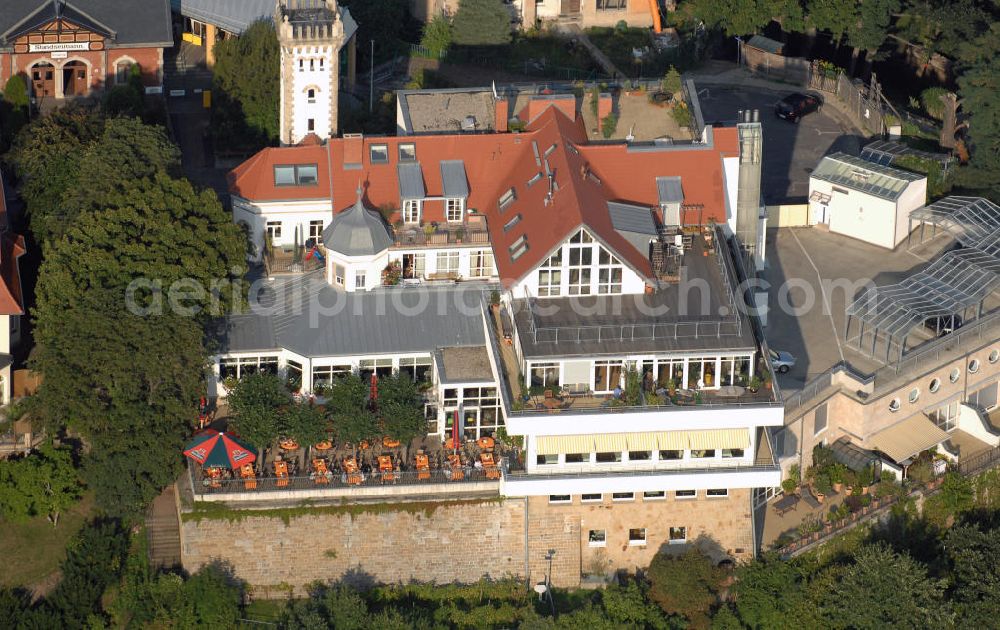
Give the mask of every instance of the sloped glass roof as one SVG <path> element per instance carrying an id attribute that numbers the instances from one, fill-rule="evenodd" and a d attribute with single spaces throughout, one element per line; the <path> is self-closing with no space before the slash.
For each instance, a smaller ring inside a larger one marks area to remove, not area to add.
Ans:
<path id="1" fill-rule="evenodd" d="M 842 153 L 835 153 L 823 158 L 810 176 L 854 190 L 889 200 L 896 201 L 910 183 L 925 178 L 922 175 L 882 165 Z"/>

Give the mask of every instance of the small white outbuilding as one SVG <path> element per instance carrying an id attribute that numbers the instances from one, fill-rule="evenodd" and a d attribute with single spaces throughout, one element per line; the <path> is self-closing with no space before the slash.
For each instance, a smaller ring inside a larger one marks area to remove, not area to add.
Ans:
<path id="1" fill-rule="evenodd" d="M 811 175 L 809 182 L 809 221 L 811 225 L 824 224 L 832 232 L 848 236 L 892 250 L 908 236 L 910 212 L 925 205 L 927 201 L 927 176 L 871 162 L 840 152 L 823 157 Z"/>

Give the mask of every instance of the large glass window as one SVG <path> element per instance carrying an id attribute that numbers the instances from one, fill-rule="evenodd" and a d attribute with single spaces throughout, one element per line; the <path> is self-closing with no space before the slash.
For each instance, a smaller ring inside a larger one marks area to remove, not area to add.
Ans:
<path id="1" fill-rule="evenodd" d="M 314 239 L 316 243 L 322 243 L 323 220 L 312 220 L 309 224 L 309 238 Z"/>
<path id="2" fill-rule="evenodd" d="M 959 401 L 955 400 L 948 404 L 938 408 L 928 414 L 932 421 L 941 429 L 949 432 L 957 428 L 959 407 Z"/>
<path id="3" fill-rule="evenodd" d="M 400 358 L 399 362 L 399 372 L 407 374 L 417 382 L 431 381 L 432 365 L 432 359 L 428 356 L 426 357 Z"/>
<path id="4" fill-rule="evenodd" d="M 437 273 L 458 273 L 459 269 L 459 251 L 450 251 L 448 252 L 437 252 Z"/>
<path id="5" fill-rule="evenodd" d="M 348 374 L 353 370 L 350 364 L 340 364 L 338 365 L 314 366 L 312 369 L 312 382 L 313 390 L 322 385 L 327 386 L 331 385 L 336 377 Z"/>
<path id="6" fill-rule="evenodd" d="M 997 406 L 997 383 L 992 383 L 972 393 L 969 397 L 970 404 L 977 406 L 989 411 Z"/>
<path id="7" fill-rule="evenodd" d="M 561 294 L 562 262 L 562 252 L 560 248 L 551 256 L 547 260 L 543 262 L 538 271 L 538 294 L 540 297 L 553 296 L 558 296 Z"/>
<path id="8" fill-rule="evenodd" d="M 402 216 L 404 223 L 419 223 L 421 219 L 421 210 L 422 202 L 418 199 L 403 199 Z"/>
<path id="9" fill-rule="evenodd" d="M 596 0 L 596 9 L 599 11 L 611 11 L 624 10 L 627 5 L 627 0 Z"/>
<path id="10" fill-rule="evenodd" d="M 494 256 L 492 250 L 487 249 L 481 250 L 473 250 L 471 253 L 471 277 L 490 277 L 496 275 Z"/>
<path id="11" fill-rule="evenodd" d="M 390 376 L 393 371 L 393 360 L 390 358 L 383 358 L 379 359 L 362 359 L 359 363 L 359 373 L 366 384 L 373 373 L 379 377 Z"/>
<path id="12" fill-rule="evenodd" d="M 591 276 L 593 261 L 593 247 L 589 245 L 570 245 L 568 252 L 568 294 L 573 295 L 585 295 L 591 293 Z"/>
<path id="13" fill-rule="evenodd" d="M 610 392 L 620 387 L 623 368 L 623 364 L 619 361 L 597 361 L 595 364 L 593 390 L 596 392 Z"/>
<path id="14" fill-rule="evenodd" d="M 560 376 L 560 363 L 536 363 L 531 365 L 530 371 L 531 379 L 531 386 L 550 387 L 559 385 Z"/>
<path id="15" fill-rule="evenodd" d="M 598 259 L 599 263 L 598 276 L 598 293 L 607 294 L 619 294 L 622 290 L 623 267 L 618 259 L 601 246 L 598 246 Z"/>
<path id="16" fill-rule="evenodd" d="M 249 374 L 260 372 L 277 375 L 278 371 L 278 359 L 277 355 L 260 356 L 233 358 L 222 358 L 220 361 L 220 376 L 223 380 L 227 378 L 234 378 L 239 379 Z"/>

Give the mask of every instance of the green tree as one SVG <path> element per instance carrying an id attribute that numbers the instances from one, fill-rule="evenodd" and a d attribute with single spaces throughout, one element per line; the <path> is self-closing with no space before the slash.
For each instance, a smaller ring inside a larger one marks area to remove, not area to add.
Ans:
<path id="1" fill-rule="evenodd" d="M 692 15 L 709 26 L 719 28 L 729 36 L 738 36 L 756 33 L 771 21 L 776 5 L 769 0 L 696 0 L 689 9 Z"/>
<path id="2" fill-rule="evenodd" d="M 25 457 L 13 460 L 0 460 L 0 515 L 11 520 L 23 520 L 33 516 L 44 516 L 56 527 L 58 523 L 60 514 L 78 501 L 82 494 L 82 485 L 72 460 L 72 454 L 68 448 L 56 448 L 47 444 Z"/>
<path id="3" fill-rule="evenodd" d="M 226 397 L 232 415 L 231 424 L 237 433 L 260 451 L 269 446 L 277 439 L 280 427 L 278 419 L 280 410 L 292 401 L 283 381 L 277 375 L 259 372 L 242 377 Z"/>
<path id="4" fill-rule="evenodd" d="M 995 97 L 1000 91 L 1000 21 L 991 25 L 988 31 L 960 47 L 960 61 L 961 73 L 957 79 L 962 109 L 969 118 L 968 134 L 971 151 L 970 162 L 959 175 L 959 182 L 970 188 L 1000 197 L 1000 101 Z"/>
<path id="5" fill-rule="evenodd" d="M 773 628 L 804 623 L 804 619 L 808 618 L 810 608 L 807 604 L 804 587 L 807 577 L 798 564 L 784 561 L 776 554 L 769 553 L 737 569 L 737 581 L 733 588 L 736 609 L 742 622 L 750 628 Z"/>
<path id="6" fill-rule="evenodd" d="M 668 69 L 665 75 L 661 81 L 661 90 L 666 93 L 673 94 L 680 92 L 682 85 L 682 78 L 680 72 L 672 64 Z"/>
<path id="7" fill-rule="evenodd" d="M 110 515 L 133 516 L 161 489 L 175 479 L 182 463 L 179 454 L 196 416 L 196 402 L 203 390 L 206 358 L 202 320 L 192 316 L 202 303 L 223 315 L 239 296 L 232 284 L 224 282 L 217 299 L 206 296 L 188 301 L 167 288 L 183 278 L 206 287 L 228 278 L 243 259 L 244 248 L 238 231 L 211 193 L 196 193 L 188 182 L 160 174 L 108 195 L 101 210 L 82 215 L 47 250 L 36 287 L 35 338 L 39 345 L 31 366 L 45 376 L 32 410 L 54 431 L 67 424 L 81 433 L 91 447 L 84 459 L 84 478 L 95 491 L 99 507 Z M 167 295 L 145 289 L 161 282 Z M 142 290 L 132 291 L 128 286 L 138 279 Z"/>
<path id="8" fill-rule="evenodd" d="M 926 567 L 907 555 L 896 553 L 885 544 L 863 546 L 854 554 L 853 563 L 844 570 L 842 576 L 828 592 L 824 608 L 828 623 L 835 628 L 914 627 L 949 627 L 951 617 L 949 608 L 943 597 L 942 584 L 928 577 Z"/>
<path id="9" fill-rule="evenodd" d="M 260 19 L 251 24 L 239 37 L 219 41 L 214 48 L 216 60 L 213 70 L 213 133 L 217 141 L 225 145 L 242 142 L 248 146 L 240 148 L 256 148 L 277 142 L 279 133 L 279 96 L 280 52 L 274 25 L 270 19 Z"/>
<path id="10" fill-rule="evenodd" d="M 900 0 L 857 0 L 857 6 L 856 10 L 857 22 L 847 33 L 847 40 L 852 49 L 851 63 L 848 73 L 853 76 L 860 51 L 864 50 L 867 54 L 866 59 L 869 64 L 888 35 L 893 16 L 897 13 L 900 7 Z"/>
<path id="11" fill-rule="evenodd" d="M 4 89 L 3 98 L 0 104 L 0 151 L 5 151 L 20 129 L 29 121 L 29 96 L 25 79 L 22 74 L 15 74 L 8 79 Z"/>
<path id="12" fill-rule="evenodd" d="M 404 372 L 398 372 L 392 375 L 380 378 L 378 384 L 378 412 L 384 432 L 406 444 L 416 437 L 426 435 L 427 428 L 421 395 L 409 374 Z"/>
<path id="13" fill-rule="evenodd" d="M 327 421 L 323 409 L 308 402 L 293 403 L 279 410 L 277 422 L 280 436 L 293 438 L 301 444 L 314 444 L 327 438 Z"/>
<path id="14" fill-rule="evenodd" d="M 854 3 L 846 3 L 841 0 L 807 0 L 806 5 L 807 23 L 819 30 L 829 33 L 834 46 L 839 46 L 845 34 L 857 25 L 859 18 L 857 12 L 859 7 Z"/>
<path id="15" fill-rule="evenodd" d="M 82 166 L 81 154 L 103 131 L 103 120 L 95 108 L 71 104 L 36 120 L 21 130 L 15 140 L 7 157 L 21 181 L 20 192 L 26 203 L 30 229 L 39 242 L 46 243 L 52 235 L 61 233 L 65 225 L 60 212 L 63 193 L 79 185 L 79 172 Z"/>
<path id="16" fill-rule="evenodd" d="M 415 42 L 420 32 L 411 27 L 412 21 L 408 11 L 409 3 L 402 0 L 347 0 L 339 4 L 348 8 L 352 16 L 359 25 L 357 34 L 359 67 L 368 67 L 371 62 L 369 42 L 374 41 L 375 64 L 389 60 L 409 47 L 402 41 Z M 412 34 L 406 31 L 415 30 Z"/>
<path id="17" fill-rule="evenodd" d="M 453 40 L 455 44 L 467 46 L 492 46 L 505 45 L 510 43 L 512 36 L 510 12 L 501 0 L 460 0 L 459 7 L 455 15 L 452 25 Z"/>
<path id="18" fill-rule="evenodd" d="M 357 374 L 353 373 L 340 377 L 335 380 L 327 397 L 332 420 L 334 433 L 338 440 L 354 442 L 375 436 L 378 432 L 378 424 L 375 417 L 368 408 L 367 400 L 369 387 Z"/>
<path id="19" fill-rule="evenodd" d="M 683 616 L 695 627 L 708 627 L 709 615 L 716 602 L 723 573 L 713 565 L 709 558 L 696 549 L 692 548 L 679 555 L 660 553 L 655 556 L 648 569 L 647 573 L 650 583 L 649 597 L 658 604 L 666 613 Z"/>
<path id="20" fill-rule="evenodd" d="M 420 44 L 435 54 L 440 56 L 447 52 L 452 43 L 452 28 L 446 17 L 438 15 L 424 26 Z"/>
<path id="21" fill-rule="evenodd" d="M 957 614 L 956 626 L 965 628 L 990 627 L 996 623 L 996 604 L 1000 599 L 1000 528 L 986 529 L 970 524 L 964 524 L 955 527 L 946 534 L 944 547 L 951 574 L 951 591 Z"/>

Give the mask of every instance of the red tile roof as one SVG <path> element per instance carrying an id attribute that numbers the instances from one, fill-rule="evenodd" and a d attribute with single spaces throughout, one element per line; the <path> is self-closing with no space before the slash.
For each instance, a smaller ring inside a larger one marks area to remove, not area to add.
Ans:
<path id="1" fill-rule="evenodd" d="M 584 225 L 642 276 L 652 276 L 646 252 L 639 252 L 612 227 L 607 201 L 623 201 L 654 208 L 659 207 L 656 176 L 681 176 L 686 204 L 703 206 L 703 219 L 726 220 L 722 157 L 739 154 L 735 128 L 715 128 L 713 146 L 655 148 L 610 144 L 589 144 L 581 120 L 574 120 L 556 105 L 540 111 L 524 133 L 460 134 L 390 137 L 348 137 L 330 140 L 326 147 L 306 146 L 264 149 L 230 174 L 230 192 L 252 201 L 264 202 L 329 197 L 332 176 L 332 206 L 338 213 L 355 203 L 357 186 L 362 186 L 367 207 L 399 206 L 398 151 L 399 144 L 414 144 L 428 199 L 444 195 L 440 161 L 463 160 L 470 191 L 466 206 L 486 216 L 499 276 L 509 282 L 517 281 L 544 259 L 555 247 Z M 314 163 L 318 164 L 319 185 L 304 187 L 274 187 L 273 165 Z M 424 221 L 444 221 L 443 202 L 431 200 L 424 202 Z M 372 165 L 369 156 L 371 145 L 386 145 L 389 163 Z M 513 261 L 508 250 L 522 235 L 528 240 L 528 251 Z M 515 188 L 516 200 L 501 212 L 498 202 L 503 192 Z M 546 161 L 554 180 L 551 201 L 545 202 L 549 192 Z M 522 218 L 508 230 L 502 229 L 518 214 Z M 529 181 L 540 173 L 542 177 L 529 185 Z"/>
<path id="2" fill-rule="evenodd" d="M 9 233 L 5 233 L 0 236 L 0 315 L 24 315 L 18 258 L 26 252 L 24 237 Z M 2 177 L 0 179 L 0 219 L 4 228 L 7 224 L 6 211 L 6 203 L 4 198 Z"/>

